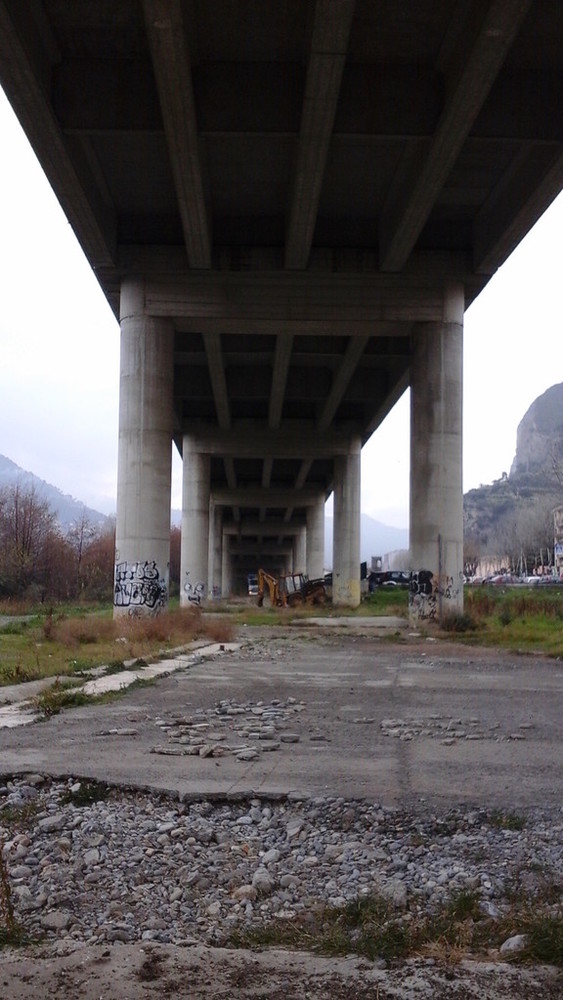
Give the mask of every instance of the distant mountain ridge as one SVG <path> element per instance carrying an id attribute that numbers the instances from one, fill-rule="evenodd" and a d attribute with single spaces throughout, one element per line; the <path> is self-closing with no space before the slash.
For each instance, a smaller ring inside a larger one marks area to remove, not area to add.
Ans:
<path id="1" fill-rule="evenodd" d="M 88 506 L 38 477 L 32 473 L 23 469 L 4 455 L 0 455 L 0 490 L 9 487 L 19 484 L 26 489 L 34 488 L 38 496 L 47 502 L 54 513 L 62 530 L 66 533 L 84 517 L 92 527 L 103 527 L 110 519 L 104 514 Z"/>
<path id="2" fill-rule="evenodd" d="M 22 468 L 5 456 L 0 455 L 0 490 L 19 483 L 26 488 L 34 488 L 39 496 L 47 501 L 54 512 L 61 527 L 66 532 L 80 521 L 84 513 L 89 523 L 95 526 L 103 526 L 109 519 L 106 515 L 87 506 L 83 503 Z M 408 530 L 389 526 L 362 513 L 361 518 L 361 559 L 370 561 L 371 556 L 385 555 L 389 552 L 408 548 Z M 328 566 L 332 565 L 332 518 L 326 517 L 325 522 L 325 561 Z M 173 509 L 171 520 L 173 525 L 181 525 L 181 512 Z"/>

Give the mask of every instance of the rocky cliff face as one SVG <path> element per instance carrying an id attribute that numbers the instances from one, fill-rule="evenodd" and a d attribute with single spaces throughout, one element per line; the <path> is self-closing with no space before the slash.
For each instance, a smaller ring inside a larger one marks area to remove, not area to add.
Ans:
<path id="1" fill-rule="evenodd" d="M 553 386 L 535 400 L 531 405 L 518 426 L 516 454 L 510 470 L 510 479 L 517 479 L 528 475 L 545 474 L 551 479 L 554 473 L 554 461 L 559 468 L 563 468 L 563 382 Z"/>
<path id="2" fill-rule="evenodd" d="M 521 551 L 532 554 L 553 545 L 553 508 L 562 501 L 563 485 L 563 382 L 553 386 L 534 401 L 520 422 L 517 432 L 517 451 L 509 475 L 464 494 L 464 527 L 465 543 L 468 551 L 472 544 L 479 555 L 496 552 L 518 556 Z"/>

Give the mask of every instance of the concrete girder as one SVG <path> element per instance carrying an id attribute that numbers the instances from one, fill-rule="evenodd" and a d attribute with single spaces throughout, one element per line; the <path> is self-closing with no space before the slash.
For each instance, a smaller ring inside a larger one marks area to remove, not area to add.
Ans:
<path id="1" fill-rule="evenodd" d="M 294 339 L 292 334 L 282 334 L 277 336 L 269 407 L 268 421 L 271 428 L 278 428 L 281 421 L 282 410 Z"/>
<path id="2" fill-rule="evenodd" d="M 119 60 L 108 72 L 108 62 L 94 58 L 65 56 L 62 62 L 59 46 L 49 43 L 56 71 L 57 89 L 56 111 L 64 133 L 79 132 L 85 136 L 144 130 L 156 135 L 164 129 L 151 61 L 139 54 L 135 58 Z M 443 77 L 448 70 L 447 59 L 441 56 L 433 67 L 419 62 L 416 66 L 403 65 L 401 74 L 381 74 L 381 68 L 365 63 L 347 64 L 344 74 L 364 100 L 363 107 L 359 101 L 347 108 L 339 107 L 337 126 L 331 135 L 331 146 L 337 149 L 368 120 L 374 134 L 399 135 L 412 140 L 431 136 L 442 107 Z M 272 131 L 286 131 L 290 117 L 298 133 L 305 71 L 292 62 L 281 69 L 278 62 L 262 61 L 251 66 L 215 63 L 211 69 L 198 66 L 198 74 L 213 75 L 216 109 L 209 100 L 204 102 L 205 121 L 200 123 L 199 135 L 205 139 L 218 134 L 231 108 L 242 130 L 252 131 L 256 126 L 255 106 L 237 102 L 240 94 L 255 88 L 254 98 L 261 98 Z M 554 72 L 543 67 L 523 65 L 517 73 L 505 63 L 497 80 L 503 91 L 499 94 L 496 87 L 488 97 L 486 119 L 479 115 L 467 143 L 476 144 L 494 134 L 495 140 L 517 136 L 524 143 L 536 141 L 541 132 L 542 141 L 558 140 L 559 126 L 550 106 L 554 88 Z M 456 17 L 449 56 L 457 44 L 464 24 L 463 17 Z M 510 92 L 511 107 L 503 105 L 504 87 Z M 377 101 L 370 100 L 370 95 L 377 93 Z"/>
<path id="3" fill-rule="evenodd" d="M 350 27 L 356 0 L 317 0 L 307 72 L 295 171 L 293 180 L 286 239 L 285 268 L 306 268 L 308 260 L 317 218 L 318 207 L 346 57 Z"/>
<path id="4" fill-rule="evenodd" d="M 471 281 L 464 255 L 428 254 L 400 274 L 370 273 L 337 273 L 289 271 L 279 272 L 258 270 L 250 272 L 185 271 L 163 274 L 152 272 L 146 276 L 145 308 L 149 315 L 172 317 L 182 331 L 201 334 L 206 332 L 275 334 L 291 332 L 295 335 L 346 336 L 376 335 L 378 324 L 385 324 L 386 336 L 390 325 L 419 321 L 440 321 L 442 314 L 444 281 Z"/>
<path id="5" fill-rule="evenodd" d="M 230 427 L 231 419 L 224 364 L 222 354 L 220 334 L 216 333 L 206 333 L 203 338 L 214 399 L 219 427 L 224 429 Z"/>
<path id="6" fill-rule="evenodd" d="M 211 264 L 211 231 L 205 202 L 203 178 L 199 152 L 199 142 L 189 54 L 185 38 L 189 26 L 184 24 L 180 0 L 143 0 L 145 24 L 161 106 L 161 110 L 174 178 L 188 259 L 191 267 L 209 268 Z"/>
<path id="7" fill-rule="evenodd" d="M 223 522 L 223 530 L 224 534 L 235 537 L 254 536 L 272 537 L 273 536 L 293 536 L 303 529 L 306 525 L 306 521 L 301 518 L 296 518 L 288 525 L 281 519 L 260 521 L 255 519 L 242 518 L 240 522 L 233 522 L 227 521 Z"/>
<path id="8" fill-rule="evenodd" d="M 284 509 L 290 506 L 297 508 L 307 507 L 313 505 L 318 501 L 319 493 L 315 490 L 304 489 L 300 491 L 290 488 L 271 488 L 265 491 L 259 487 L 247 487 L 234 490 L 226 488 L 212 488 L 212 499 L 217 506 L 230 506 L 258 508 L 262 507 Z"/>
<path id="9" fill-rule="evenodd" d="M 370 338 L 366 336 L 359 336 L 350 339 L 343 361 L 336 373 L 327 399 L 317 421 L 317 432 L 323 432 L 328 429 L 341 402 Z"/>
<path id="10" fill-rule="evenodd" d="M 287 420 L 276 430 L 259 423 L 247 421 L 239 421 L 230 428 L 222 429 L 210 424 L 199 423 L 189 435 L 199 450 L 218 457 L 249 458 L 261 458 L 267 455 L 269 459 L 284 458 L 330 458 L 338 454 L 346 454 L 350 447 L 350 443 L 358 432 L 357 428 L 331 430 L 325 437 L 315 434 L 315 424 L 307 421 Z"/>
<path id="11" fill-rule="evenodd" d="M 522 232 L 529 231 L 563 187 L 563 156 L 560 142 L 524 147 L 516 158 L 511 169 L 502 178 L 497 187 L 482 207 L 474 222 L 474 267 L 476 272 L 483 274 L 493 274 L 497 267 L 497 260 L 506 258 L 520 241 Z M 527 196 L 530 177 L 541 177 L 541 181 L 534 186 L 532 194 Z"/>
<path id="12" fill-rule="evenodd" d="M 466 50 L 457 47 L 449 80 L 449 89 L 441 116 L 428 148 L 426 141 L 409 150 L 412 160 L 390 193 L 382 215 L 380 234 L 380 263 L 383 271 L 401 271 L 415 245 L 441 190 L 490 91 L 515 37 L 533 0 L 494 0 L 487 7 L 483 20 Z"/>
<path id="13" fill-rule="evenodd" d="M 293 545 L 283 545 L 268 543 L 266 544 L 246 542 L 236 543 L 231 542 L 229 546 L 229 552 L 231 556 L 280 556 L 286 558 L 292 557 L 293 553 Z"/>

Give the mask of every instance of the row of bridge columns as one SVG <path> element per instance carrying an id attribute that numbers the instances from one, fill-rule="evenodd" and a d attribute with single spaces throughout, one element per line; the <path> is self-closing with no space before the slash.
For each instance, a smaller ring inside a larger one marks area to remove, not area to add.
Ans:
<path id="1" fill-rule="evenodd" d="M 121 295 L 121 351 L 115 596 L 115 613 L 153 613 L 167 605 L 170 549 L 171 448 L 173 433 L 173 320 L 152 317 L 145 312 L 142 280 L 125 280 Z M 423 618 L 441 617 L 445 610 L 459 610 L 463 607 L 462 424 L 462 374 L 463 288 L 455 287 L 445 290 L 442 321 L 415 325 L 410 370 L 411 414 L 410 540 L 413 575 L 411 587 L 411 617 Z M 222 507 L 215 502 L 210 489 L 210 456 L 198 448 L 196 437 L 183 436 L 183 485 L 181 591 L 184 602 L 200 593 L 228 595 L 233 583 L 229 546 L 224 530 Z M 333 604 L 354 607 L 360 603 L 360 539 L 361 443 L 358 437 L 347 453 L 334 458 Z M 324 495 L 308 503 L 306 525 L 294 534 L 293 569 L 306 570 L 311 578 L 324 575 Z M 386 469 L 378 469 L 373 473 L 384 478 Z"/>

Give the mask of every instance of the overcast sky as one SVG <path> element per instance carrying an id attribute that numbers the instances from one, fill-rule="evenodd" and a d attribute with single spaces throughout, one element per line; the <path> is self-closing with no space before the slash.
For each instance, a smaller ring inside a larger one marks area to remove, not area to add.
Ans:
<path id="1" fill-rule="evenodd" d="M 115 512 L 117 456 L 119 357 L 119 327 L 5 98 L 0 89 L 0 388 L 0 454 L 96 509 L 109 513 Z M 561 194 L 465 314 L 464 344 L 464 491 L 493 480 L 509 470 L 515 452 L 517 425 L 536 396 L 563 379 L 562 321 L 560 300 L 563 227 L 563 198 Z M 362 468 L 362 511 L 387 524 L 408 527 L 409 403 L 407 392 L 363 450 Z M 175 452 L 172 506 L 181 507 L 181 464 Z"/>

